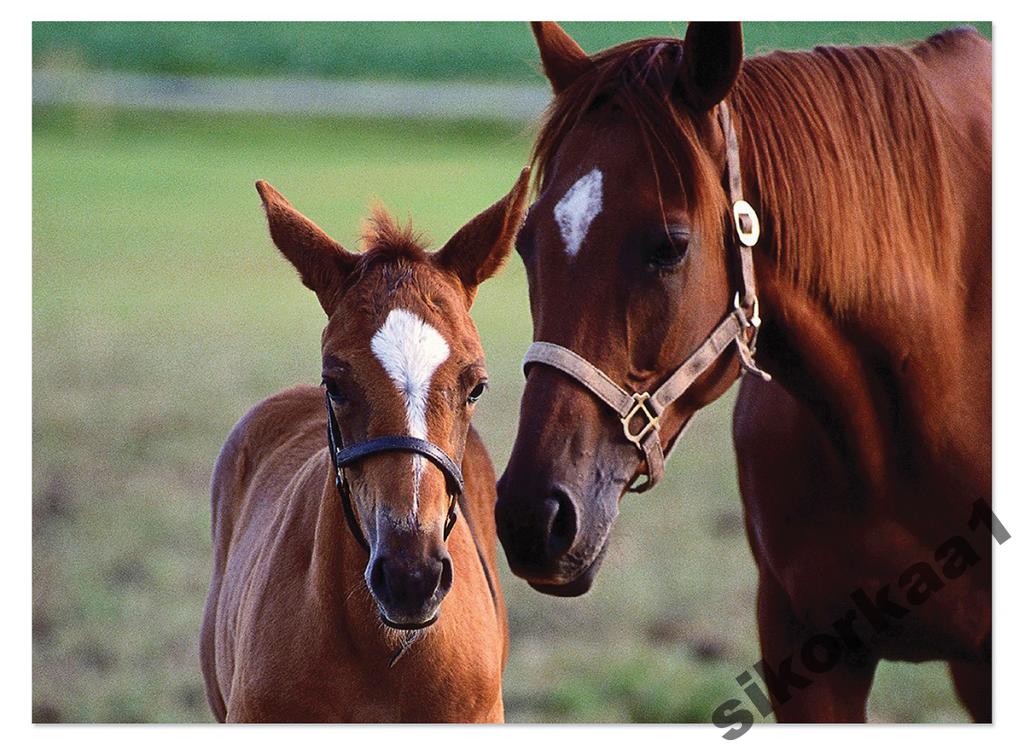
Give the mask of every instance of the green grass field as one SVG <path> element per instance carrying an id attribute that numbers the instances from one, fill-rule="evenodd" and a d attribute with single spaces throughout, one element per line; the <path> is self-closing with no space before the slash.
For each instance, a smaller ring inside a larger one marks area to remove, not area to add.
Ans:
<path id="1" fill-rule="evenodd" d="M 165 115 L 87 110 L 35 110 L 33 144 L 33 454 L 33 716 L 36 721 L 209 721 L 199 670 L 197 636 L 210 566 L 208 480 L 214 459 L 230 427 L 254 402 L 292 383 L 318 381 L 322 311 L 269 242 L 253 181 L 264 177 L 342 242 L 353 246 L 369 201 L 376 196 L 402 216 L 409 216 L 438 243 L 508 189 L 526 159 L 532 133 L 490 125 Z M 755 573 L 742 528 L 729 428 L 732 394 L 704 412 L 670 462 L 668 479 L 649 495 L 627 497 L 604 569 L 590 595 L 569 601 L 542 596 L 502 569 L 512 626 L 512 649 L 504 686 L 509 721 L 706 721 L 715 704 L 739 691 L 732 679 L 758 659 L 753 613 Z M 522 265 L 514 258 L 498 279 L 484 286 L 473 309 L 488 357 L 492 386 L 475 418 L 500 472 L 511 447 L 522 383 L 519 363 L 531 331 Z M 960 721 L 965 717 L 939 664 L 883 666 L 870 705 L 872 719 L 888 721 Z"/>
<path id="2" fill-rule="evenodd" d="M 38 23 L 33 24 L 33 60 L 35 65 L 70 65 L 145 72 L 200 74 L 285 75 L 387 79 L 437 79 L 538 81 L 536 50 L 523 23 L 210 23 Z M 885 23 L 881 22 L 775 23 L 746 23 L 745 42 L 748 53 L 777 48 L 806 48 L 816 44 L 897 42 L 923 38 L 953 24 L 940 22 Z M 676 36 L 685 33 L 685 21 L 612 23 L 577 22 L 564 25 L 589 53 L 626 40 L 646 36 Z M 991 23 L 975 22 L 980 31 L 991 38 Z"/>

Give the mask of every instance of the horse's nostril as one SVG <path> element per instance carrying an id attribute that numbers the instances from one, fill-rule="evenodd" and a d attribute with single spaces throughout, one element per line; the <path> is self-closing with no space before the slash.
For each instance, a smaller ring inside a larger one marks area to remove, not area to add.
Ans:
<path id="1" fill-rule="evenodd" d="M 384 560 L 382 557 L 378 557 L 372 566 L 370 574 L 369 585 L 373 593 L 380 599 L 388 599 L 388 591 Z"/>
<path id="2" fill-rule="evenodd" d="M 547 541 L 545 551 L 549 560 L 554 560 L 566 553 L 572 546 L 578 530 L 576 510 L 572 501 L 564 492 L 556 491 L 545 500 L 546 509 L 550 518 Z"/>

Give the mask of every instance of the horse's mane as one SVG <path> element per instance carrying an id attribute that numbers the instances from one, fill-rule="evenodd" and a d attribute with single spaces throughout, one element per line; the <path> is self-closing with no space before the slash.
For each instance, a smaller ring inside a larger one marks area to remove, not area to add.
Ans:
<path id="1" fill-rule="evenodd" d="M 800 287 L 827 301 L 838 314 L 875 302 L 902 302 L 932 281 L 955 283 L 961 222 L 949 174 L 944 116 L 912 51 L 901 46 L 823 47 L 801 52 L 777 52 L 747 59 L 727 100 L 737 127 L 745 176 L 756 181 L 763 227 L 781 271 Z M 547 113 L 532 156 L 541 181 L 559 146 L 581 116 L 612 99 L 636 123 L 652 159 L 668 157 L 683 185 L 699 232 L 712 240 L 721 234 L 727 210 L 721 171 L 708 154 L 700 133 L 712 120 L 689 115 L 672 91 L 682 60 L 681 40 L 664 38 L 629 42 L 594 56 L 594 67 L 556 98 Z"/>

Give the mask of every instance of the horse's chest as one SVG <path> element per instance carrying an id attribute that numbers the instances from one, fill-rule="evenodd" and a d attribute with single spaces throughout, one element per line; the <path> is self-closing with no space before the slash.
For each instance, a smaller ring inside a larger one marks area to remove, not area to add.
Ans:
<path id="1" fill-rule="evenodd" d="M 992 541 L 984 522 L 971 527 L 971 512 L 933 512 L 933 516 L 899 518 L 862 516 L 839 510 L 818 513 L 803 521 L 796 514 L 787 529 L 761 535 L 758 555 L 784 589 L 796 621 L 812 630 L 852 631 L 881 657 L 913 660 L 973 656 L 982 649 L 991 626 L 990 601 Z"/>

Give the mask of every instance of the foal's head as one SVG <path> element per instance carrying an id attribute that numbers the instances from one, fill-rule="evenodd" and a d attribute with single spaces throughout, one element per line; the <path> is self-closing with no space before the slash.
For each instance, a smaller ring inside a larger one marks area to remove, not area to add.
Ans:
<path id="1" fill-rule="evenodd" d="M 471 415 L 488 382 L 483 353 L 469 310 L 478 285 L 498 270 L 509 252 L 523 215 L 528 178 L 525 170 L 510 194 L 469 222 L 439 250 L 430 254 L 409 230 L 401 228 L 379 211 L 366 234 L 367 252 L 351 254 L 295 209 L 266 182 L 257 182 L 274 243 L 297 269 L 304 284 L 315 292 L 329 319 L 322 335 L 322 378 L 336 415 L 342 443 L 349 446 L 382 436 L 411 436 L 434 443 L 458 464 L 462 462 Z M 369 456 L 345 468 L 356 521 L 370 548 L 364 576 L 385 623 L 406 629 L 432 623 L 454 577 L 443 534 L 449 507 L 449 491 L 442 471 L 423 456 L 406 452 L 384 452 Z"/>
<path id="2" fill-rule="evenodd" d="M 535 148 L 541 187 L 516 244 L 528 276 L 535 340 L 566 346 L 598 367 L 623 388 L 650 393 L 701 344 L 730 308 L 734 284 L 722 236 L 728 209 L 722 182 L 726 143 L 713 111 L 737 79 L 743 54 L 739 24 L 691 24 L 685 39 L 651 39 L 628 43 L 590 57 L 556 24 L 534 24 L 545 72 L 557 94 Z M 644 455 L 626 439 L 617 416 L 576 381 L 549 366 L 529 366 L 517 441 L 498 489 L 497 528 L 513 571 L 551 594 L 580 594 L 589 588 L 603 556 L 621 496 L 644 468 Z M 696 410 L 721 395 L 739 374 L 736 357 L 730 352 L 707 371 L 661 417 L 661 440 L 667 450 Z"/>

